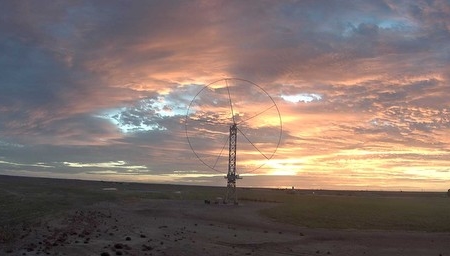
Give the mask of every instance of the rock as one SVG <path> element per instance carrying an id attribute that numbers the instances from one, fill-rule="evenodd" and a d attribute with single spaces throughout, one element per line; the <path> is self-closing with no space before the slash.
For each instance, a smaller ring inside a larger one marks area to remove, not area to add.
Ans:
<path id="1" fill-rule="evenodd" d="M 142 245 L 142 251 L 150 251 L 154 249 L 150 246 L 148 245 L 147 245 L 143 244 L 145 245 Z"/>

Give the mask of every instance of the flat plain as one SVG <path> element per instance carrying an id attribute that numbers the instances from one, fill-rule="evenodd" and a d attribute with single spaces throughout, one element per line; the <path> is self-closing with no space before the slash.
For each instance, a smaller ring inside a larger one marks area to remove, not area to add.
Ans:
<path id="1" fill-rule="evenodd" d="M 0 176 L 0 255 L 11 255 L 260 255 L 450 255 L 450 201 L 445 192 L 340 191 L 245 188 L 238 189 L 239 205 L 223 204 L 216 199 L 223 196 L 226 188 L 212 187 L 92 181 Z"/>

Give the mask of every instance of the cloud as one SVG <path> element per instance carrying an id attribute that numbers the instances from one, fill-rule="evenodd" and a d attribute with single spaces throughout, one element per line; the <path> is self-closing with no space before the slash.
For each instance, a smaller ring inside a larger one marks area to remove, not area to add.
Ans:
<path id="1" fill-rule="evenodd" d="M 0 26 L 0 150 L 3 167 L 18 171 L 57 175 L 65 173 L 89 177 L 105 177 L 109 172 L 119 179 L 130 176 L 127 168 L 95 167 L 72 168 L 61 163 L 115 163 L 122 160 L 130 166 L 145 166 L 147 171 L 138 176 L 177 182 L 216 182 L 217 177 L 206 177 L 212 171 L 200 164 L 187 143 L 184 122 L 188 106 L 197 95 L 203 98 L 191 107 L 197 119 L 229 122 L 229 113 L 225 111 L 229 96 L 223 86 L 218 96 L 208 92 L 198 93 L 207 85 L 225 77 L 239 77 L 250 80 L 265 90 L 273 99 L 282 116 L 283 136 L 274 161 L 282 164 L 276 169 L 267 166 L 257 173 L 296 173 L 314 184 L 335 187 L 331 179 L 342 180 L 343 185 L 360 187 L 359 182 L 375 187 L 393 177 L 409 188 L 420 186 L 424 173 L 429 171 L 430 187 L 433 182 L 440 184 L 448 162 L 439 158 L 448 154 L 449 109 L 448 104 L 450 69 L 450 5 L 444 0 L 429 1 L 343 1 L 338 3 L 327 1 L 213 1 L 188 1 L 110 2 L 72 1 L 56 4 L 44 2 L 13 1 L 0 3 L 2 19 Z M 277 114 L 273 105 L 263 105 L 261 95 L 249 85 L 231 91 L 235 104 L 234 117 L 241 122 L 242 142 L 261 139 L 261 145 L 272 138 L 273 128 L 267 125 L 276 119 Z M 208 151 L 226 149 L 228 127 L 217 129 L 207 121 L 195 130 L 195 135 L 205 135 L 194 145 L 214 161 L 219 157 L 226 164 L 226 154 Z M 251 152 L 254 146 L 241 144 L 243 164 L 251 165 Z M 357 159 L 349 159 L 348 151 L 358 155 Z M 324 172 L 331 180 L 320 182 Z M 355 180 L 344 178 L 350 172 Z M 188 176 L 179 175 L 186 170 Z"/>

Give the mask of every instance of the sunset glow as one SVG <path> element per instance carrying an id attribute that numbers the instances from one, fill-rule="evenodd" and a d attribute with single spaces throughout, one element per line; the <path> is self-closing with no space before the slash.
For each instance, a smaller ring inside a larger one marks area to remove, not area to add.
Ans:
<path id="1" fill-rule="evenodd" d="M 1 3 L 0 62 L 0 174 L 67 178 L 211 185 L 224 186 L 228 160 L 228 140 L 230 124 L 238 124 L 237 155 L 238 173 L 244 177 L 237 186 L 288 187 L 326 189 L 425 190 L 447 191 L 450 186 L 450 5 L 444 0 L 422 1 L 193 1 L 81 1 L 43 4 L 39 1 L 5 1 Z"/>

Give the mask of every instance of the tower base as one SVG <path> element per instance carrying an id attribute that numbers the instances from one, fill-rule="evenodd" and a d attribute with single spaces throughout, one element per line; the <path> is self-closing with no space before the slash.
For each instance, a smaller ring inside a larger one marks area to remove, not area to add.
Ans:
<path id="1" fill-rule="evenodd" d="M 225 177 L 227 179 L 227 183 L 226 194 L 224 200 L 224 202 L 225 204 L 233 202 L 233 203 L 237 205 L 238 204 L 238 200 L 236 188 L 236 180 L 242 178 L 238 176 L 240 175 L 229 175 Z"/>

